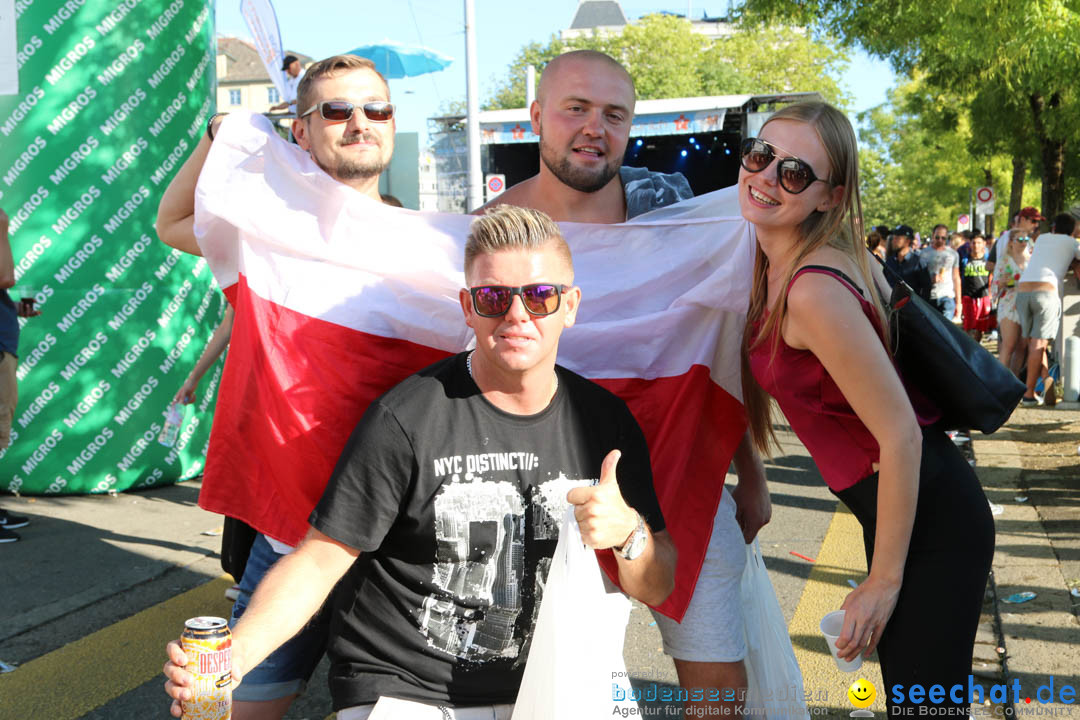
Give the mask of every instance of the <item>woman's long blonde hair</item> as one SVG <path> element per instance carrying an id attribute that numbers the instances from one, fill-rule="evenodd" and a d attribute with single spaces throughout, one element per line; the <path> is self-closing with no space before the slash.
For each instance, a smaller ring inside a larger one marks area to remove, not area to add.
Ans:
<path id="1" fill-rule="evenodd" d="M 824 246 L 830 246 L 850 256 L 855 263 L 881 319 L 883 328 L 887 328 L 887 318 L 869 264 L 869 254 L 863 240 L 861 199 L 859 192 L 858 151 L 855 133 L 846 116 L 833 106 L 820 102 L 801 102 L 784 107 L 772 115 L 762 128 L 774 121 L 785 119 L 805 123 L 815 130 L 826 151 L 831 168 L 828 180 L 833 186 L 843 186 L 843 196 L 836 206 L 824 212 L 815 210 L 800 226 L 802 241 L 781 285 L 786 288 L 797 270 L 811 253 Z M 786 316 L 786 291 L 779 293 L 773 307 L 766 309 L 768 260 L 759 245 L 756 250 L 752 289 L 744 336 L 742 382 L 745 407 L 752 439 L 757 447 L 764 453 L 777 444 L 771 421 L 771 399 L 756 381 L 749 369 L 749 350 L 770 340 L 774 357 L 778 348 L 779 331 Z M 763 317 L 764 321 L 754 341 L 752 329 Z M 888 333 L 883 336 L 888 348 Z"/>

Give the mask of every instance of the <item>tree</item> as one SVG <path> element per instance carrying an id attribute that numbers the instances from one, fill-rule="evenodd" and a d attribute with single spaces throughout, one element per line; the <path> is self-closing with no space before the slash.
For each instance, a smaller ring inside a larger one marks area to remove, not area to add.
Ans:
<path id="1" fill-rule="evenodd" d="M 860 158 L 861 192 L 866 225 L 895 225 L 903 222 L 925 232 L 939 222 L 952 226 L 959 214 L 968 212 L 970 192 L 974 185 L 1002 186 L 1011 173 L 1009 156 L 975 142 L 973 127 L 963 98 L 942 94 L 918 76 L 889 92 L 889 103 L 862 114 L 863 126 L 860 132 Z M 995 214 L 995 227 L 1003 227 L 1009 215 L 1006 205 L 998 202 Z"/>
<path id="2" fill-rule="evenodd" d="M 1023 199 L 1025 181 L 1028 169 L 1037 157 L 1038 143 L 1028 120 L 1028 109 L 1018 102 L 1019 98 L 1000 82 L 988 82 L 971 97 L 966 105 L 972 128 L 972 137 L 968 144 L 973 152 L 985 154 L 1003 154 L 1010 157 L 1012 166 L 1011 185 L 1008 202 L 1008 217 L 1012 217 L 1026 204 Z"/>
<path id="3" fill-rule="evenodd" d="M 531 64 L 540 72 L 549 61 L 560 54 L 575 49 L 593 49 L 602 51 L 620 60 L 634 79 L 639 99 L 649 99 L 747 93 L 760 94 L 818 90 L 829 102 L 845 107 L 849 100 L 837 79 L 849 62 L 846 52 L 827 42 L 816 42 L 805 33 L 789 28 L 768 28 L 741 30 L 730 37 L 713 41 L 693 31 L 690 22 L 680 17 L 656 14 L 647 16 L 614 35 L 593 35 L 566 40 L 554 37 L 545 45 L 533 43 L 524 47 L 510 66 L 507 76 L 498 82 L 486 109 L 523 107 L 525 103 L 525 68 Z"/>
<path id="4" fill-rule="evenodd" d="M 690 23 L 683 18 L 660 14 L 643 17 L 638 23 L 627 25 L 622 33 L 608 38 L 606 52 L 622 62 L 634 80 L 638 99 L 648 99 L 697 96 L 705 94 L 699 69 L 707 46 L 707 38 L 692 31 Z"/>
<path id="5" fill-rule="evenodd" d="M 1075 0 L 919 0 L 745 0 L 743 9 L 748 22 L 761 23 L 779 21 L 812 24 L 850 44 L 860 44 L 870 53 L 886 59 L 900 72 L 923 71 L 928 85 L 962 95 L 973 95 L 985 86 L 997 84 L 1009 95 L 1012 106 L 1025 108 L 1026 122 L 1036 142 L 1042 178 L 1042 210 L 1049 217 L 1063 209 L 1065 196 L 1065 163 L 1069 143 L 1080 139 L 1080 105 L 1074 81 L 1080 74 L 1080 19 Z"/>
<path id="6" fill-rule="evenodd" d="M 821 93 L 825 100 L 839 107 L 848 107 L 851 99 L 838 80 L 849 64 L 848 55 L 827 38 L 817 42 L 806 31 L 785 27 L 770 28 L 747 28 L 713 45 L 706 54 L 701 72 L 708 78 L 714 68 L 728 66 L 734 71 L 735 81 L 725 86 L 719 83 L 709 89 L 709 94 L 734 93 L 752 93 L 759 94 L 814 91 Z"/>

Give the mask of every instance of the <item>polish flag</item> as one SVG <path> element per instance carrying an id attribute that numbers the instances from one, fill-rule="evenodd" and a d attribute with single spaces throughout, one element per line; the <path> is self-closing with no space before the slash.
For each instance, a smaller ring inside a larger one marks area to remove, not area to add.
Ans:
<path id="1" fill-rule="evenodd" d="M 199 503 L 204 509 L 238 518 L 273 538 L 294 546 L 306 535 L 308 515 L 320 497 L 345 441 L 370 402 L 407 376 L 473 343 L 472 332 L 463 322 L 457 291 L 463 286 L 463 245 L 472 217 L 389 208 L 330 179 L 301 149 L 280 139 L 261 115 L 232 114 L 223 122 L 197 185 L 195 234 L 213 272 L 237 311 L 219 396 Z M 732 187 L 614 225 L 562 223 L 583 297 L 576 325 L 562 334 L 558 363 L 607 387 L 625 400 L 648 438 L 657 492 L 670 534 L 679 550 L 676 589 L 659 610 L 679 620 L 685 612 L 705 554 L 726 471 L 747 424 L 741 402 L 739 353 L 752 269 L 752 242 Z M 616 566 L 609 552 L 600 555 L 612 577 Z"/>

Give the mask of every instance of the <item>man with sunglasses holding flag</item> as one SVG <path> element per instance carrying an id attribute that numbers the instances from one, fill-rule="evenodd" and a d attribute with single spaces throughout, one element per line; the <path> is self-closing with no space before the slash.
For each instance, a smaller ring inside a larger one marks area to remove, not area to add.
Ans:
<path id="1" fill-rule="evenodd" d="M 379 203 L 378 178 L 389 165 L 394 147 L 395 121 L 388 85 L 370 60 L 345 54 L 316 62 L 308 68 L 297 88 L 298 117 L 293 121 L 292 132 L 299 147 L 308 152 L 314 163 L 341 184 Z M 239 585 L 239 594 L 233 607 L 231 625 L 236 623 L 247 607 L 254 590 L 268 570 L 290 553 L 307 528 L 307 513 L 303 507 L 254 507 L 238 501 L 233 483 L 261 483 L 260 477 L 239 478 L 232 472 L 213 472 L 217 453 L 228 451 L 212 444 L 207 459 L 207 470 L 200 496 L 200 506 L 246 523 L 258 531 Z M 303 629 L 256 667 L 248 669 L 245 683 L 234 693 L 233 720 L 280 719 L 301 692 L 325 652 L 328 632 L 328 614 L 320 611 Z M 202 255 L 194 233 L 196 185 L 222 118 L 221 114 L 211 117 L 204 137 L 165 191 L 158 210 L 157 232 L 165 244 L 195 255 Z M 296 486 L 325 485 L 326 477 L 295 477 Z"/>
<path id="2" fill-rule="evenodd" d="M 396 128 L 388 84 L 369 59 L 340 54 L 312 64 L 299 83 L 297 101 L 300 111 L 292 126 L 292 131 L 298 145 L 309 154 L 314 162 L 335 180 L 377 201 L 382 201 L 378 189 L 379 176 L 389 166 L 393 153 Z M 218 113 L 209 119 L 204 137 L 169 185 L 159 205 L 157 227 L 159 236 L 167 245 L 195 255 L 202 255 L 193 231 L 195 208 L 195 188 L 218 126 L 226 113 Z"/>
<path id="3" fill-rule="evenodd" d="M 641 430 L 623 401 L 594 383 L 555 364 L 561 333 L 574 324 L 582 292 L 575 285 L 571 253 L 557 225 L 540 212 L 505 205 L 473 221 L 465 247 L 465 283 L 458 296 L 466 324 L 476 333 L 476 350 L 455 354 L 406 379 L 372 403 L 356 427 L 310 520 L 311 528 L 300 546 L 268 573 L 232 636 L 233 680 L 242 680 L 250 667 L 314 616 L 340 577 L 346 577 L 334 595 L 331 685 L 338 720 L 456 718 L 509 720 L 522 677 L 546 577 L 566 509 L 572 504 L 585 544 L 615 557 L 620 584 L 627 594 L 654 605 L 664 602 L 674 586 L 675 553 L 653 488 L 648 448 Z M 184 670 L 187 659 L 175 641 L 168 646 L 167 691 L 178 702 L 189 697 L 193 677 Z M 586 689 L 605 695 L 607 686 Z"/>

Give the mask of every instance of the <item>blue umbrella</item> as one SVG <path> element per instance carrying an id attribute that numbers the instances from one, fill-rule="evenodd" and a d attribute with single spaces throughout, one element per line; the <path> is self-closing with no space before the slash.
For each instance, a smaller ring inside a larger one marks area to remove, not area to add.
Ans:
<path id="1" fill-rule="evenodd" d="M 453 60 L 429 48 L 401 44 L 389 41 L 376 44 L 362 46 L 352 50 L 347 53 L 370 59 L 375 65 L 376 69 L 387 79 L 397 79 L 444 70 Z"/>

